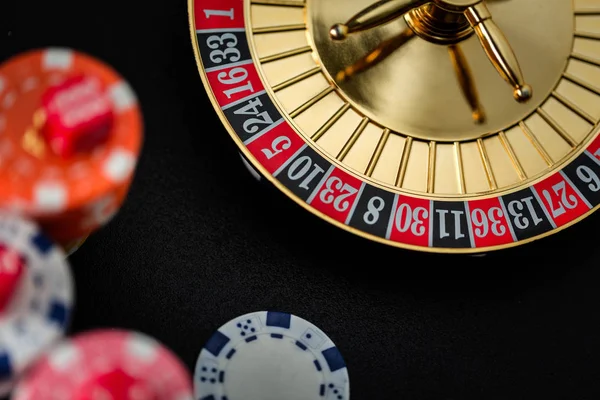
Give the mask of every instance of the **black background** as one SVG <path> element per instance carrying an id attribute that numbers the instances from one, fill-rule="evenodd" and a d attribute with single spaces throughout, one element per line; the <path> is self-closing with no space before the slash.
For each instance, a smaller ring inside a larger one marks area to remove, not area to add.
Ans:
<path id="1" fill-rule="evenodd" d="M 76 283 L 77 305 L 71 333 L 102 327 L 119 327 L 138 330 L 152 335 L 174 350 L 191 369 L 203 344 L 220 325 L 243 313 L 268 309 L 291 312 L 315 323 L 331 337 L 344 354 L 350 374 L 351 399 L 598 399 L 600 395 L 600 330 L 599 249 L 596 232 L 599 214 L 558 235 L 526 247 L 478 258 L 418 254 L 371 243 L 335 228 L 310 215 L 277 191 L 256 182 L 244 169 L 234 145 L 211 107 L 197 72 L 188 27 L 186 2 L 182 0 L 143 1 L 3 0 L 0 6 L 0 60 L 23 51 L 44 46 L 66 46 L 89 53 L 111 64 L 129 80 L 139 96 L 146 119 L 146 140 L 131 194 L 119 215 L 106 227 L 95 234 L 71 260 Z"/>

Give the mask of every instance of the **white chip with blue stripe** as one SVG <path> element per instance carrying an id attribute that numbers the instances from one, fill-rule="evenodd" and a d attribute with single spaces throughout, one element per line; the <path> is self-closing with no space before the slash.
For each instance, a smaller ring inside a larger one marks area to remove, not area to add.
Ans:
<path id="1" fill-rule="evenodd" d="M 195 400 L 349 400 L 349 380 L 347 368 L 340 352 L 326 334 L 310 322 L 288 313 L 263 311 L 247 314 L 230 321 L 221 327 L 208 341 L 201 352 L 196 365 L 194 377 Z"/>
<path id="2" fill-rule="evenodd" d="M 13 294 L 8 298 L 0 315 L 0 396 L 9 393 L 13 386 L 14 380 L 52 345 L 63 336 L 69 325 L 73 302 L 73 285 L 70 271 L 64 252 L 44 235 L 35 224 L 17 217 L 0 213 L 0 247 L 3 251 L 0 258 L 0 273 L 9 268 L 5 257 L 16 255 L 22 264 L 23 269 L 15 285 Z"/>

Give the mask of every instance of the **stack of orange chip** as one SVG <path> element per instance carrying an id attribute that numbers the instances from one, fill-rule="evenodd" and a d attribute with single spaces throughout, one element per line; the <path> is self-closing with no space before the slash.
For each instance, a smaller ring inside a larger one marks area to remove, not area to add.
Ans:
<path id="1" fill-rule="evenodd" d="M 50 48 L 21 54 L 0 65 L 0 208 L 20 213 L 38 221 L 49 236 L 63 246 L 77 242 L 106 223 L 119 209 L 127 194 L 141 149 L 143 124 L 141 111 L 134 92 L 125 80 L 109 66 L 91 57 L 69 49 Z"/>

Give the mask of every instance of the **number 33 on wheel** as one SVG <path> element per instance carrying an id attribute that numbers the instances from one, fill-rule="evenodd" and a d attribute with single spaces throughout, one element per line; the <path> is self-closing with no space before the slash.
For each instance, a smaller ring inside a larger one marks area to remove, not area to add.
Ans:
<path id="1" fill-rule="evenodd" d="M 366 238 L 401 248 L 440 253 L 479 253 L 520 245 L 550 235 L 579 221 L 600 207 L 600 0 L 326 0 L 189 0 L 190 27 L 200 76 L 217 113 L 246 160 L 264 177 L 305 209 L 339 227 Z"/>

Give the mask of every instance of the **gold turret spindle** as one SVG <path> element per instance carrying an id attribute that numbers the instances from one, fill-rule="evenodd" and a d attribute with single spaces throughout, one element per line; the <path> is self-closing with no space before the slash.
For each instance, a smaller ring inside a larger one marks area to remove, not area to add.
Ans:
<path id="1" fill-rule="evenodd" d="M 532 96 L 532 90 L 531 86 L 525 83 L 517 58 L 507 39 L 499 28 L 492 19 L 491 15 L 484 3 L 480 3 L 467 9 L 464 13 L 467 19 L 475 31 L 489 59 L 500 74 L 513 88 L 513 94 L 515 99 L 519 102 L 527 102 Z"/>
<path id="2" fill-rule="evenodd" d="M 403 15 L 407 12 L 430 2 L 432 0 L 381 0 L 364 9 L 352 17 L 345 23 L 339 23 L 333 26 L 330 30 L 330 35 L 333 40 L 343 40 L 350 34 L 367 30 L 390 22 Z"/>

